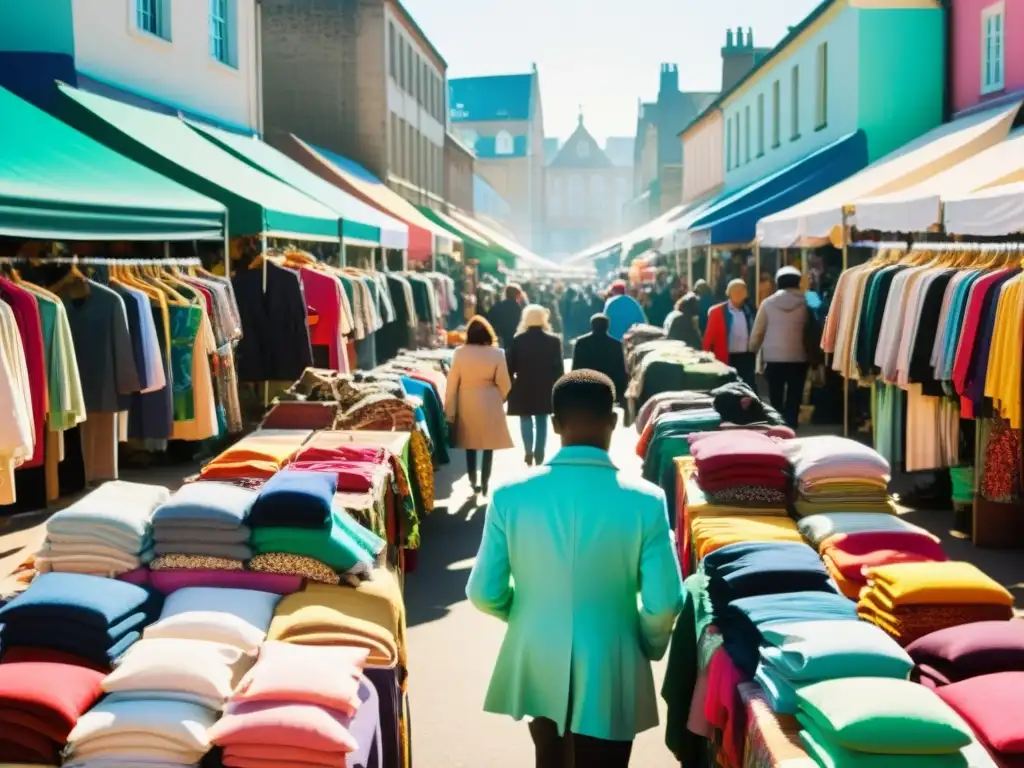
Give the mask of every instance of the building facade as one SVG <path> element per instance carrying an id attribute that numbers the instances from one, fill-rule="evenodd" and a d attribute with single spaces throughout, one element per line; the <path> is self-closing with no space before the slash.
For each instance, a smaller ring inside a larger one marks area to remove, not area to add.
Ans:
<path id="1" fill-rule="evenodd" d="M 478 173 L 474 173 L 472 182 L 473 186 L 473 202 L 474 214 L 485 217 L 501 225 L 508 232 L 512 214 L 512 209 L 509 203 Z"/>
<path id="2" fill-rule="evenodd" d="M 263 0 L 261 29 L 263 93 L 266 132 L 301 132 L 310 142 L 357 161 L 409 201 L 437 207 L 443 201 L 445 169 L 444 158 L 446 114 L 446 62 L 398 0 Z"/>
<path id="3" fill-rule="evenodd" d="M 729 191 L 765 177 L 858 130 L 865 131 L 870 163 L 942 123 L 945 62 L 945 15 L 939 0 L 895 0 L 882 4 L 868 0 L 835 0 L 821 4 L 752 70 L 711 107 L 721 112 L 724 147 L 724 187 Z"/>
<path id="4" fill-rule="evenodd" d="M 538 74 L 535 67 L 530 73 L 453 79 L 449 83 L 449 111 L 452 129 L 464 144 L 474 150 L 476 171 L 511 207 L 509 227 L 519 241 L 528 247 L 539 249 L 544 246 L 543 227 L 544 129 Z"/>
<path id="5" fill-rule="evenodd" d="M 710 198 L 722 191 L 725 183 L 724 140 L 724 124 L 721 109 L 713 108 L 708 110 L 680 133 L 683 155 L 683 178 L 681 202 L 686 204 Z"/>
<path id="6" fill-rule="evenodd" d="M 1018 0 L 950 0 L 951 62 L 950 73 L 952 110 L 957 114 L 1024 95 L 1024 4 Z"/>
<path id="7" fill-rule="evenodd" d="M 622 203 L 629 186 L 632 170 L 629 166 L 615 165 L 591 134 L 587 130 L 581 116 L 576 130 L 563 145 L 546 169 L 546 224 L 547 240 L 544 246 L 545 253 L 554 259 L 570 255 L 594 243 L 617 233 L 622 229 Z"/>
<path id="8" fill-rule="evenodd" d="M 196 3 L 167 0 L 34 0 L 0 3 L 0 83 L 33 100 L 44 99 L 56 80 L 157 111 L 185 115 L 237 131 L 263 131 L 260 80 L 259 4 L 254 0 L 202 0 Z"/>
<path id="9" fill-rule="evenodd" d="M 449 132 L 445 136 L 444 159 L 445 168 L 444 191 L 444 198 L 447 203 L 468 213 L 472 213 L 474 209 L 474 194 L 473 183 L 475 158 L 472 151 L 467 147 L 454 135 Z"/>

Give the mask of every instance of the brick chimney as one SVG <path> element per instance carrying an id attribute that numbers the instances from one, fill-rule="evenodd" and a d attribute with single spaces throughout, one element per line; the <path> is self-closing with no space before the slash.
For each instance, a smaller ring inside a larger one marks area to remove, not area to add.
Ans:
<path id="1" fill-rule="evenodd" d="M 741 80 L 760 58 L 763 51 L 754 47 L 753 29 L 749 27 L 745 30 L 739 25 L 735 30 L 727 28 L 725 45 L 721 48 L 722 62 L 722 92 L 728 91 Z"/>

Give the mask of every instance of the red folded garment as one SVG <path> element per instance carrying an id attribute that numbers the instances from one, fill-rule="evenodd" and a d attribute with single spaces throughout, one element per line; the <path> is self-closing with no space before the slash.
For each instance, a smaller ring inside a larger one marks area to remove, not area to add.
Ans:
<path id="1" fill-rule="evenodd" d="M 61 746 L 80 717 L 101 695 L 101 684 L 106 674 L 95 670 L 69 664 L 25 661 L 0 664 L 0 714 L 11 711 L 31 717 L 23 724 Z M 0 753 L 0 759 L 7 761 L 14 758 Z"/>
<path id="2" fill-rule="evenodd" d="M 786 470 L 790 469 L 790 464 L 777 441 L 761 433 L 748 430 L 731 430 L 726 432 L 713 433 L 692 443 L 690 452 L 696 463 L 698 472 L 724 470 L 740 462 L 771 468 Z"/>
<path id="3" fill-rule="evenodd" d="M 924 562 L 943 562 L 949 559 L 940 545 L 928 534 L 910 531 L 897 531 L 885 532 L 871 531 L 837 535 L 828 539 L 821 550 L 822 555 L 827 553 L 841 573 L 847 578 L 861 582 L 866 582 L 862 569 L 897 563 Z"/>
<path id="4" fill-rule="evenodd" d="M 12 646 L 3 650 L 0 664 L 31 662 L 37 662 L 61 664 L 83 667 L 107 674 L 109 669 L 104 665 L 98 665 L 88 660 L 67 652 L 28 646 Z"/>
<path id="5" fill-rule="evenodd" d="M 300 747 L 277 745 L 234 745 L 223 748 L 223 762 L 226 767 L 237 766 L 241 768 L 251 765 L 284 765 L 290 762 L 308 766 L 324 766 L 328 768 L 345 765 L 346 753 L 335 751 L 331 752 Z"/>
<path id="6" fill-rule="evenodd" d="M 6 762 L 12 759 L 15 755 L 26 754 L 33 755 L 34 759 L 26 762 L 38 762 L 55 765 L 60 763 L 60 752 L 64 744 L 54 740 L 41 733 L 19 724 L 0 721 L 0 758 Z"/>
<path id="7" fill-rule="evenodd" d="M 284 471 L 308 471 L 332 473 L 337 475 L 337 491 L 344 492 L 362 493 L 373 489 L 375 479 L 381 475 L 381 466 L 363 462 L 330 460 L 306 460 L 293 462 Z"/>
<path id="8" fill-rule="evenodd" d="M 295 461 L 343 461 L 383 465 L 387 462 L 388 453 L 384 448 L 354 444 L 330 444 L 326 438 L 320 438 L 321 433 L 317 433 L 311 440 L 311 442 L 296 454 Z"/>
<path id="9" fill-rule="evenodd" d="M 783 491 L 789 488 L 791 483 L 788 474 L 778 469 L 766 469 L 746 467 L 741 467 L 729 472 L 721 471 L 705 474 L 702 470 L 697 473 L 699 486 L 706 492 L 714 493 L 726 489 L 741 486 L 753 486 L 774 489 Z"/>
<path id="10" fill-rule="evenodd" d="M 958 682 L 936 689 L 936 693 L 965 720 L 983 743 L 997 753 L 1019 757 L 1024 756 L 1024 729 L 1021 724 L 1024 711 L 1024 672 L 1001 672 Z"/>

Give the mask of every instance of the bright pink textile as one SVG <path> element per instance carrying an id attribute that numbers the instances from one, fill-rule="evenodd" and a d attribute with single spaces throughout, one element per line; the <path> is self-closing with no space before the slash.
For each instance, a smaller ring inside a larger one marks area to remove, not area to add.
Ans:
<path id="1" fill-rule="evenodd" d="M 159 570 L 150 572 L 150 584 L 156 590 L 165 594 L 169 594 L 179 589 L 190 587 L 212 587 L 246 589 L 283 595 L 291 594 L 302 590 L 302 580 L 301 576 L 245 571 L 229 571 L 210 569 Z"/>
<path id="2" fill-rule="evenodd" d="M 955 355 L 952 376 L 952 380 L 957 394 L 964 394 L 966 380 L 981 317 L 982 306 L 989 287 L 1007 274 L 1010 270 L 1000 269 L 982 277 L 973 283 L 969 290 L 967 303 L 962 324 L 962 329 Z"/>
<path id="3" fill-rule="evenodd" d="M 294 745 L 327 752 L 351 752 L 359 748 L 348 729 L 352 718 L 342 712 L 313 705 L 284 702 L 232 702 L 227 705 L 224 717 L 208 730 L 208 735 L 212 743 L 224 747 L 238 745 Z"/>
<path id="4" fill-rule="evenodd" d="M 826 540 L 820 554 L 828 554 L 837 568 L 844 577 L 861 583 L 865 582 L 864 569 L 897 563 L 912 562 L 942 562 L 949 559 L 940 545 L 930 534 L 911 531 L 898 531 L 888 532 L 866 531 L 833 536 Z"/>
<path id="5" fill-rule="evenodd" d="M 380 465 L 386 465 L 388 458 L 388 452 L 383 448 L 352 443 L 350 439 L 346 437 L 347 442 L 343 444 L 337 443 L 337 438 L 332 438 L 322 432 L 317 432 L 310 440 L 295 456 L 295 461 L 344 461 Z"/>
<path id="6" fill-rule="evenodd" d="M 691 443 L 691 454 L 695 461 L 698 473 L 702 475 L 723 471 L 739 463 L 759 466 L 768 469 L 786 470 L 790 468 L 790 464 L 777 441 L 761 433 L 748 430 L 731 430 L 726 432 L 711 433 Z"/>
<path id="7" fill-rule="evenodd" d="M 133 584 L 140 586 L 148 586 L 150 583 L 150 570 L 145 567 L 141 567 L 124 573 L 117 576 L 118 580 Z"/>
<path id="8" fill-rule="evenodd" d="M 998 753 L 1009 755 L 1024 756 L 1024 729 L 1021 724 L 1024 710 L 1024 672 L 1014 671 L 985 675 L 938 688 L 935 692 L 963 718 L 986 746 Z"/>
<path id="9" fill-rule="evenodd" d="M 295 461 L 286 467 L 283 471 L 295 471 L 318 472 L 333 474 L 337 475 L 337 492 L 345 492 L 364 493 L 373 489 L 375 485 L 375 480 L 381 476 L 382 470 L 379 465 L 349 461 L 306 461 Z"/>
<path id="10" fill-rule="evenodd" d="M 722 747 L 719 755 L 727 768 L 739 768 L 743 760 L 746 729 L 746 710 L 737 686 L 748 680 L 736 666 L 729 655 L 723 651 L 713 655 L 708 668 L 708 694 L 705 703 L 705 719 L 713 726 L 723 731 Z"/>
<path id="11" fill-rule="evenodd" d="M 342 352 L 341 315 L 341 293 L 342 289 L 340 281 L 333 275 L 309 268 L 301 268 L 299 272 L 306 301 L 315 311 L 320 320 L 309 329 L 310 344 L 327 346 L 329 354 L 329 367 L 333 370 L 348 372 L 347 359 Z"/>
<path id="12" fill-rule="evenodd" d="M 321 706 L 353 715 L 360 704 L 359 691 L 361 675 L 369 654 L 369 649 L 341 646 L 307 646 L 271 641 L 261 647 L 258 661 L 238 684 L 232 698 L 240 702 L 263 701 L 284 701 Z"/>
<path id="13" fill-rule="evenodd" d="M 34 448 L 32 456 L 23 463 L 20 468 L 39 467 L 43 463 L 45 443 L 45 418 L 48 408 L 48 393 L 44 342 L 37 298 L 29 292 L 4 278 L 0 278 L 0 295 L 11 306 L 22 342 L 27 368 L 34 429 Z"/>

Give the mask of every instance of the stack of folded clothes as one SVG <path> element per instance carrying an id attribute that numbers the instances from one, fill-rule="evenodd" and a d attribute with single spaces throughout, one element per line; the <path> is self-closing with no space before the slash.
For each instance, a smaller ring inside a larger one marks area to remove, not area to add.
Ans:
<path id="1" fill-rule="evenodd" d="M 70 572 L 114 577 L 139 568 L 148 560 L 151 553 L 150 523 L 154 510 L 168 499 L 169 493 L 164 487 L 120 481 L 109 481 L 70 506 L 53 514 L 46 523 L 46 537 L 40 550 L 34 557 L 34 567 L 41 572 Z"/>
<path id="2" fill-rule="evenodd" d="M 266 480 L 274 475 L 289 462 L 313 433 L 309 430 L 271 429 L 261 429 L 246 436 L 206 464 L 199 473 L 203 480 L 221 480 L 232 481 L 240 479 Z"/>
<path id="3" fill-rule="evenodd" d="M 870 568 L 897 563 L 928 562 L 941 562 L 949 560 L 938 540 L 929 533 L 910 531 L 862 531 L 831 536 L 823 542 L 820 551 L 821 558 L 843 593 L 851 599 L 857 599 L 867 582 L 866 573 Z"/>
<path id="4" fill-rule="evenodd" d="M 840 512 L 838 513 L 821 513 L 801 518 L 797 524 L 798 529 L 810 545 L 820 552 L 829 539 L 837 535 L 867 532 L 883 533 L 892 532 L 913 532 L 929 536 L 938 542 L 938 539 L 924 529 L 894 515 L 880 515 L 876 513 L 862 513 Z"/>
<path id="5" fill-rule="evenodd" d="M 765 643 L 760 650 L 760 661 L 754 679 L 761 685 L 774 711 L 781 714 L 797 714 L 796 692 L 800 687 L 821 681 L 865 676 L 906 680 L 914 662 L 896 642 L 876 626 L 858 620 L 840 621 L 812 621 L 797 623 L 770 624 L 761 632 Z"/>
<path id="6" fill-rule="evenodd" d="M 281 598 L 268 633 L 268 639 L 300 645 L 336 645 L 363 648 L 369 651 L 369 664 L 374 666 L 407 668 L 405 634 L 405 618 L 400 589 L 393 573 L 384 569 L 377 569 L 370 580 L 361 583 L 358 588 L 310 584 L 301 592 Z"/>
<path id="7" fill-rule="evenodd" d="M 763 632 L 768 625 L 812 621 L 827 621 L 856 620 L 857 616 L 854 604 L 834 591 L 804 591 L 779 594 L 769 594 L 733 600 L 719 613 L 716 609 L 715 622 L 722 635 L 724 648 L 740 671 L 749 677 L 754 675 L 760 660 L 760 646 L 764 643 Z"/>
<path id="8" fill-rule="evenodd" d="M 916 664 L 911 678 L 931 687 L 936 688 L 976 677 L 1005 672 L 1024 672 L 1024 621 L 989 621 L 961 625 L 940 630 L 924 636 L 907 646 L 907 652 Z"/>
<path id="9" fill-rule="evenodd" d="M 249 590 L 196 587 L 180 589 L 168 596 L 158 620 L 145 629 L 144 639 L 176 639 L 201 640 L 228 645 L 249 653 L 255 652 L 266 638 L 280 595 Z"/>
<path id="10" fill-rule="evenodd" d="M 654 423 L 643 463 L 643 478 L 662 486 L 669 498 L 674 498 L 674 461 L 676 457 L 690 455 L 689 434 L 717 431 L 721 423 L 721 416 L 712 408 L 700 408 L 691 410 L 669 413 L 659 417 Z"/>
<path id="11" fill-rule="evenodd" d="M 723 608 L 734 600 L 768 594 L 778 594 L 792 592 L 836 592 L 835 586 L 815 552 L 803 543 L 774 541 L 770 542 L 748 541 L 724 546 L 709 554 L 701 563 L 708 581 L 708 593 L 713 606 Z"/>
<path id="12" fill-rule="evenodd" d="M 256 492 L 226 483 L 201 481 L 185 485 L 173 494 L 167 502 L 159 507 L 153 514 L 153 529 L 156 557 L 150 565 L 152 570 L 187 570 L 191 569 L 242 570 L 245 562 L 253 554 L 249 544 L 250 530 L 247 521 L 250 509 L 256 497 Z"/>
<path id="13" fill-rule="evenodd" d="M 309 445 L 301 449 L 296 455 L 294 461 L 287 466 L 286 471 L 303 470 L 330 473 L 336 475 L 336 491 L 362 493 L 374 490 L 387 478 L 389 457 L 388 452 L 382 448 L 373 446 L 345 445 L 329 445 L 323 446 L 314 438 Z"/>
<path id="14" fill-rule="evenodd" d="M 745 515 L 743 516 L 708 516 L 695 518 L 691 524 L 691 536 L 693 552 L 698 562 L 714 551 L 729 544 L 751 541 L 774 541 L 803 542 L 794 522 L 791 518 L 769 515 Z"/>
<path id="15" fill-rule="evenodd" d="M 104 675 L 102 671 L 79 665 L 61 654 L 30 650 L 22 654 L 17 650 L 6 654 L 0 668 L 0 762 L 54 765 L 60 765 L 60 755 L 69 734 L 82 715 L 102 694 L 101 685 Z"/>
<path id="16" fill-rule="evenodd" d="M 103 668 L 108 668 L 140 637 L 143 630 L 159 613 L 163 600 L 161 595 L 134 584 L 102 577 L 71 573 L 47 573 L 37 577 L 27 589 L 0 609 L 0 641 L 6 653 L 19 646 L 50 649 L 72 654 Z"/>
<path id="17" fill-rule="evenodd" d="M 1004 588 L 973 565 L 963 562 L 948 561 L 942 562 L 907 563 L 882 566 L 867 570 L 867 586 L 860 596 L 856 611 L 862 618 L 879 626 L 905 646 L 932 632 L 973 622 L 1009 620 L 1013 618 L 1013 596 Z"/>
<path id="18" fill-rule="evenodd" d="M 226 714 L 209 732 L 210 742 L 223 748 L 223 762 L 235 768 L 276 768 L 287 764 L 309 768 L 345 766 L 359 768 L 379 765 L 382 758 L 380 715 L 377 690 L 362 672 L 370 653 L 364 648 L 340 647 L 302 647 L 285 643 L 269 642 L 261 649 L 259 659 L 238 686 L 227 706 Z"/>
<path id="19" fill-rule="evenodd" d="M 733 504 L 755 508 L 760 506 L 772 508 L 786 505 L 792 479 L 792 468 L 781 447 L 784 442 L 750 430 L 731 430 L 727 431 L 690 436 L 690 452 L 695 462 L 698 483 L 712 504 Z"/>
<path id="20" fill-rule="evenodd" d="M 252 571 L 296 575 L 325 584 L 339 584 L 343 578 L 351 582 L 368 576 L 385 543 L 346 512 L 335 496 L 339 475 L 347 472 L 336 468 L 334 472 L 299 470 L 281 472 L 267 482 L 253 506 L 249 521 L 253 529 L 252 544 L 254 555 L 247 566 Z M 380 470 L 380 465 L 365 464 L 376 472 Z"/>
<path id="21" fill-rule="evenodd" d="M 782 442 L 784 453 L 792 461 L 796 488 L 795 510 L 802 517 L 825 512 L 841 512 L 894 513 L 895 507 L 888 492 L 890 465 L 881 455 L 869 447 L 850 439 L 830 436 L 817 436 L 791 440 Z"/>
<path id="22" fill-rule="evenodd" d="M 1001 768 L 1021 768 L 1024 764 L 1024 671 L 1008 671 L 979 676 L 936 689 L 937 695 L 962 717 L 972 728 L 980 743 L 990 754 Z"/>
<path id="23" fill-rule="evenodd" d="M 906 680 L 872 677 L 855 677 L 824 681 L 801 687 L 796 693 L 798 706 L 797 719 L 801 727 L 800 739 L 812 760 L 823 768 L 981 768 L 987 764 L 983 754 L 976 760 L 974 736 L 966 722 L 931 690 Z"/>

